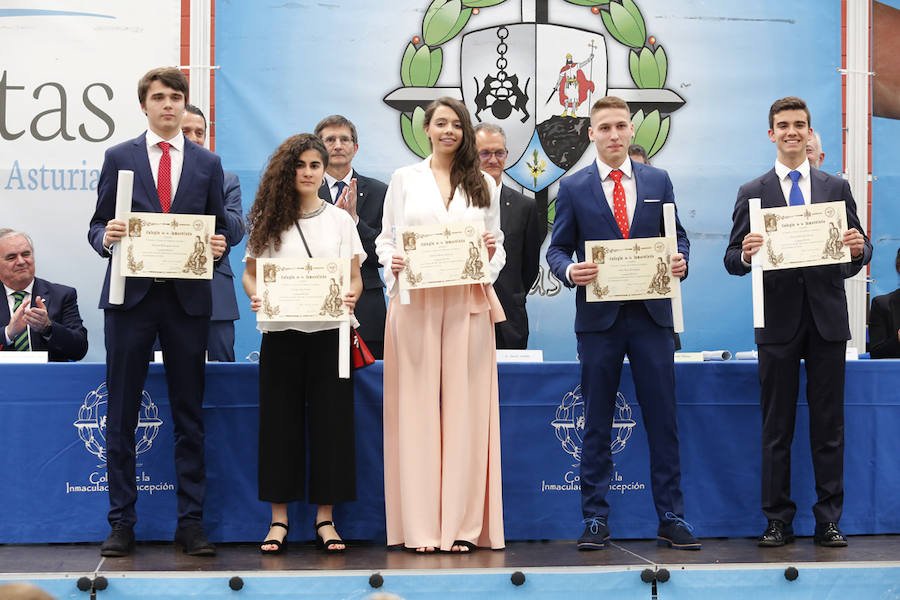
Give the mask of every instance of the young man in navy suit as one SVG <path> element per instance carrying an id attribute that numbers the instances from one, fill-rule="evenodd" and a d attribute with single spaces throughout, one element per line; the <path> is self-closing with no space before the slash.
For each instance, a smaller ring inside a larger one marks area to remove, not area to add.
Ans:
<path id="1" fill-rule="evenodd" d="M 158 334 L 162 348 L 174 426 L 178 524 L 174 539 L 189 555 L 215 555 L 215 547 L 207 541 L 202 525 L 202 508 L 206 486 L 202 408 L 206 346 L 211 308 L 210 282 L 206 280 L 127 278 L 124 301 L 120 306 L 109 303 L 109 265 L 99 303 L 104 314 L 107 357 L 107 404 L 106 439 L 111 533 L 101 547 L 102 556 L 123 556 L 133 552 L 137 493 L 135 477 L 135 430 L 153 342 Z M 218 156 L 183 138 L 181 123 L 188 97 L 188 81 L 178 68 L 156 68 L 144 75 L 138 83 L 138 99 L 148 121 L 148 130 L 140 136 L 111 148 L 106 153 L 98 184 L 98 200 L 88 234 L 89 242 L 103 258 L 111 257 L 110 248 L 126 235 L 126 222 L 114 218 L 118 170 L 130 170 L 135 172 L 131 211 L 215 215 L 217 232 L 209 238 L 213 255 L 217 260 L 226 250 L 222 165 Z"/>
<path id="2" fill-rule="evenodd" d="M 812 133 L 810 113 L 803 99 L 788 96 L 773 103 L 769 112 L 769 138 L 776 146 L 775 168 L 740 187 L 733 213 L 733 226 L 723 262 L 729 274 L 744 275 L 751 271 L 750 261 L 764 243 L 762 234 L 750 232 L 749 198 L 760 198 L 763 208 L 844 200 L 848 227 L 842 234 L 842 242 L 850 253 L 850 263 L 769 271 L 763 274 L 765 326 L 754 330 L 758 353 L 762 416 L 762 509 L 769 523 L 757 543 L 763 547 L 782 546 L 795 540 L 792 522 L 797 507 L 790 497 L 790 451 L 794 430 L 801 358 L 806 360 L 811 449 L 818 502 L 812 507 L 815 518 L 814 544 L 839 548 L 848 544 L 838 525 L 843 506 L 844 390 L 846 340 L 850 339 L 848 311 L 843 280 L 858 273 L 871 259 L 872 246 L 864 234 L 847 181 L 811 167 L 805 149 Z"/>
<path id="3" fill-rule="evenodd" d="M 77 361 L 84 357 L 88 348 L 87 330 L 83 325 L 77 303 L 77 294 L 74 288 L 57 284 L 35 277 L 35 258 L 32 240 L 26 233 L 8 229 L 0 229 L 0 281 L 3 285 L 6 301 L 0 304 L 0 351 L 47 351 L 50 361 Z"/>
<path id="4" fill-rule="evenodd" d="M 315 134 L 321 137 L 329 154 L 328 166 L 319 193 L 320 197 L 347 211 L 357 224 L 357 230 L 368 257 L 360 267 L 364 287 L 354 311 L 360 323 L 358 332 L 376 359 L 383 359 L 384 334 L 386 313 L 383 281 L 379 272 L 380 265 L 375 252 L 375 240 L 381 231 L 384 200 L 387 188 L 383 182 L 360 174 L 352 167 L 352 161 L 359 148 L 357 131 L 353 123 L 342 115 L 332 115 L 320 120 L 315 129 Z"/>
<path id="5" fill-rule="evenodd" d="M 582 371 L 581 388 L 586 406 L 581 465 L 581 493 L 585 529 L 577 544 L 580 551 L 605 548 L 611 534 L 607 523 L 609 507 L 606 497 L 613 472 L 610 443 L 616 396 L 625 355 L 629 357 L 636 393 L 647 432 L 650 452 L 651 486 L 659 522 L 658 544 L 678 549 L 697 550 L 701 547 L 684 515 L 676 415 L 672 303 L 667 299 L 618 302 L 585 302 L 585 287 L 597 278 L 598 266 L 585 258 L 585 241 L 664 236 L 663 204 L 674 203 L 673 186 L 666 171 L 631 161 L 626 153 L 634 132 L 629 108 L 625 100 L 610 96 L 599 99 L 591 108 L 589 136 L 596 146 L 598 160 L 561 181 L 556 206 L 556 214 L 547 259 L 552 272 L 569 287 L 577 286 L 575 329 Z M 689 243 L 685 232 L 676 217 L 678 252 L 673 255 L 670 269 L 675 277 L 686 278 Z"/>

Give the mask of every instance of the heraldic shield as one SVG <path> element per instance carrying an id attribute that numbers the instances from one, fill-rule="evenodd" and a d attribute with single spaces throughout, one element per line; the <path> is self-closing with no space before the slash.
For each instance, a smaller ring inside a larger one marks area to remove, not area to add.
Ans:
<path id="1" fill-rule="evenodd" d="M 599 32 L 549 24 L 519 23 L 483 29 L 466 34 L 461 41 L 461 83 L 463 100 L 473 116 L 474 123 L 488 122 L 500 125 L 505 130 L 511 165 L 505 172 L 523 186 L 536 192 L 548 187 L 576 164 L 590 144 L 588 135 L 590 106 L 594 100 L 606 95 L 608 70 L 605 39 Z"/>

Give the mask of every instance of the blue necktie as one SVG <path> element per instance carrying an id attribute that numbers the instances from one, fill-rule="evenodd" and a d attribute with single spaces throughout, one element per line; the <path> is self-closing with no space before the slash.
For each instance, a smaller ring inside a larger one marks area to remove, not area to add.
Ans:
<path id="1" fill-rule="evenodd" d="M 801 172 L 794 170 L 789 173 L 790 180 L 792 180 L 792 184 L 789 195 L 789 206 L 797 206 L 804 205 L 805 203 L 803 195 L 798 183 L 799 178 L 801 177 Z"/>
<path id="2" fill-rule="evenodd" d="M 341 181 L 337 181 L 336 183 L 337 191 L 333 203 L 340 199 L 342 193 L 347 185 L 345 182 Z"/>
<path id="3" fill-rule="evenodd" d="M 14 349 L 17 351 L 31 351 L 28 335 L 28 328 L 26 327 L 21 333 L 12 340 Z M 21 305 L 26 295 L 26 291 L 15 291 L 12 295 L 14 299 L 13 311 L 16 311 Z"/>

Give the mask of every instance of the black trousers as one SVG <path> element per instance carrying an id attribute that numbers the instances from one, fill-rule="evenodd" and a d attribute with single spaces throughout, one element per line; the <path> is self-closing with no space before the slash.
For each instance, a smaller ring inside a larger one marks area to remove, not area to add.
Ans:
<path id="1" fill-rule="evenodd" d="M 817 523 L 840 521 L 844 496 L 843 479 L 844 423 L 845 341 L 826 341 L 819 334 L 807 302 L 805 298 L 798 332 L 792 340 L 783 344 L 758 344 L 762 416 L 762 509 L 768 519 L 778 519 L 790 524 L 796 512 L 796 505 L 790 498 L 791 445 L 794 433 L 799 381 L 800 360 L 805 358 L 810 425 L 810 440 L 817 499 L 812 509 Z"/>
<path id="2" fill-rule="evenodd" d="M 307 474 L 306 450 L 308 440 L 309 456 L 309 503 L 327 505 L 356 500 L 354 424 L 352 371 L 350 379 L 339 379 L 337 366 L 338 346 L 338 329 L 311 333 L 292 331 L 264 333 L 260 353 L 260 396 L 258 485 L 260 500 L 275 503 L 286 503 L 303 499 Z"/>

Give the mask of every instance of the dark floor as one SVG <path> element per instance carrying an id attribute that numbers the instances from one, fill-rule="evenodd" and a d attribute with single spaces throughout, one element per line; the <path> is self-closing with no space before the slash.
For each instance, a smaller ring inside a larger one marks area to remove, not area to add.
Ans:
<path id="1" fill-rule="evenodd" d="M 633 540 L 617 541 L 603 551 L 579 552 L 572 541 L 511 542 L 504 551 L 479 550 L 469 555 L 442 554 L 420 555 L 370 544 L 353 544 L 345 554 L 327 555 L 319 551 L 311 544 L 292 544 L 280 556 L 262 556 L 254 544 L 220 544 L 215 558 L 188 557 L 168 543 L 139 543 L 132 557 L 101 559 L 98 544 L 0 545 L 0 574 L 182 571 L 228 572 L 333 570 L 376 571 L 392 569 L 434 569 L 529 568 L 607 566 L 612 567 L 666 565 L 728 565 L 770 563 L 781 564 L 853 562 L 864 563 L 900 561 L 900 536 L 850 536 L 848 549 L 817 548 L 810 538 L 798 538 L 796 543 L 780 548 L 759 549 L 753 539 L 704 539 L 702 551 L 681 551 L 657 547 L 655 540 Z"/>

